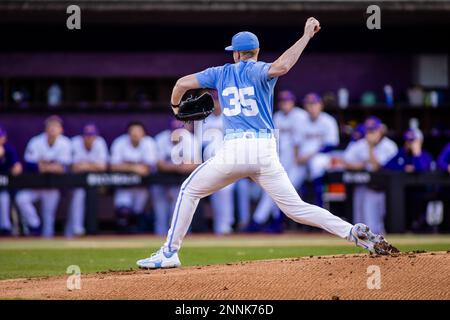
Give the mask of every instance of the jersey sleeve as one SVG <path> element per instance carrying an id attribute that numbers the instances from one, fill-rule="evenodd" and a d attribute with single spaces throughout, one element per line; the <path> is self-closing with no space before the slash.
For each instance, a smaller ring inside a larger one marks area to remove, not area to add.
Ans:
<path id="1" fill-rule="evenodd" d="M 10 165 L 11 167 L 15 165 L 15 164 L 19 162 L 19 160 L 16 149 L 10 144 L 8 142 L 5 146 L 4 144 L 6 156 L 7 161 Z"/>
<path id="2" fill-rule="evenodd" d="M 98 163 L 107 163 L 109 158 L 108 149 L 106 142 L 103 138 L 99 137 L 97 137 L 98 141 L 98 145 L 97 160 Z"/>
<path id="3" fill-rule="evenodd" d="M 115 165 L 119 164 L 123 162 L 123 158 L 122 156 L 120 140 L 117 140 L 117 139 L 112 143 L 111 150 L 111 156 L 110 163 L 114 165 Z"/>
<path id="4" fill-rule="evenodd" d="M 398 148 L 396 144 L 392 141 L 390 141 L 383 147 L 382 151 L 378 152 L 375 156 L 378 162 L 381 166 L 385 166 L 388 162 L 390 160 L 395 157 L 398 152 Z"/>
<path id="5" fill-rule="evenodd" d="M 61 145 L 60 151 L 57 157 L 57 161 L 64 165 L 68 165 L 71 164 L 72 160 L 72 146 L 70 140 L 66 138 L 62 144 Z"/>
<path id="6" fill-rule="evenodd" d="M 325 137 L 324 142 L 325 146 L 331 146 L 336 147 L 339 143 L 339 131 L 338 127 L 337 122 L 334 118 L 330 116 L 329 120 L 327 122 L 327 128 Z"/>
<path id="7" fill-rule="evenodd" d="M 32 138 L 28 143 L 25 151 L 24 158 L 25 162 L 32 163 L 37 163 L 39 160 L 39 150 L 38 141 L 36 138 Z"/>
<path id="8" fill-rule="evenodd" d="M 358 142 L 352 142 L 354 143 L 350 143 L 344 151 L 343 156 L 343 160 L 347 163 L 354 164 L 358 162 L 359 162 L 358 155 L 360 154 L 358 148 Z"/>
<path id="9" fill-rule="evenodd" d="M 158 155 L 157 148 L 156 144 L 153 138 L 149 137 L 148 137 L 145 142 L 143 162 L 149 166 L 153 166 L 157 163 L 158 159 Z"/>
<path id="10" fill-rule="evenodd" d="M 77 163 L 81 161 L 81 158 L 79 144 L 78 137 L 74 137 L 71 141 L 72 147 L 72 159 L 73 163 Z"/>
<path id="11" fill-rule="evenodd" d="M 270 78 L 269 75 L 269 70 L 272 64 L 273 63 L 260 62 L 255 65 L 256 69 L 256 73 L 259 80 L 264 83 L 264 82 L 271 83 L 275 84 L 275 83 L 278 78 L 276 77 Z"/>
<path id="12" fill-rule="evenodd" d="M 199 83 L 202 88 L 208 88 L 215 89 L 217 86 L 217 79 L 218 81 L 220 70 L 221 72 L 222 67 L 212 67 L 204 70 L 195 74 L 197 79 Z"/>

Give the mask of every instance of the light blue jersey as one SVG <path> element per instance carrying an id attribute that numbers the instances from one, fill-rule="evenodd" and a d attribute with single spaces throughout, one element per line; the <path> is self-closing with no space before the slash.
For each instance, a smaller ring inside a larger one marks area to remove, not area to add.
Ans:
<path id="1" fill-rule="evenodd" d="M 241 131 L 271 131 L 275 128 L 272 117 L 273 111 L 273 95 L 274 87 L 278 78 L 269 78 L 268 73 L 271 64 L 252 60 L 247 60 L 232 64 L 226 64 L 222 66 L 209 68 L 196 74 L 197 79 L 203 88 L 217 89 L 219 99 L 223 114 L 223 126 L 226 133 Z"/>

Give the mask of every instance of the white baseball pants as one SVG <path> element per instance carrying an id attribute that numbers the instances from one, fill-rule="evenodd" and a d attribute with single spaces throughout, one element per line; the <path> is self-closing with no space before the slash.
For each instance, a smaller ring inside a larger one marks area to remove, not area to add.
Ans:
<path id="1" fill-rule="evenodd" d="M 256 223 L 260 224 L 264 224 L 269 218 L 272 213 L 272 218 L 278 218 L 280 212 L 278 208 L 273 201 L 271 197 L 268 193 L 263 193 L 254 213 L 253 219 Z M 287 170 L 288 175 L 290 180 L 293 186 L 297 189 L 304 180 L 306 175 L 306 170 L 302 167 L 294 166 Z"/>
<path id="2" fill-rule="evenodd" d="M 86 191 L 82 188 L 78 188 L 73 191 L 70 207 L 69 210 L 69 215 L 66 223 L 65 234 L 66 236 L 81 235 L 85 233 L 84 223 L 85 211 Z"/>
<path id="3" fill-rule="evenodd" d="M 361 222 L 369 226 L 374 233 L 380 234 L 384 234 L 385 232 L 384 220 L 386 211 L 386 199 L 384 191 L 377 191 L 365 186 L 356 186 L 353 195 L 353 206 L 354 204 L 353 213 L 354 223 Z"/>
<path id="4" fill-rule="evenodd" d="M 22 190 L 17 193 L 16 198 L 16 202 L 21 214 L 23 220 L 27 226 L 35 228 L 40 227 L 40 220 L 34 202 L 41 200 L 42 222 L 42 236 L 47 237 L 52 237 L 54 234 L 54 228 L 55 216 L 60 197 L 60 192 L 56 189 L 40 189 L 38 190 Z"/>
<path id="5" fill-rule="evenodd" d="M 200 199 L 211 194 L 241 178 L 249 177 L 261 186 L 272 198 L 278 206 L 285 214 L 296 222 L 319 227 L 342 238 L 348 238 L 352 225 L 333 215 L 325 209 L 306 203 L 301 199 L 292 185 L 278 157 L 275 138 L 244 138 L 225 140 L 224 144 L 215 157 L 211 158 L 198 167 L 191 174 L 182 185 L 177 201 L 167 239 L 164 245 L 171 251 L 179 250 L 190 225 L 196 208 Z"/>
<path id="6" fill-rule="evenodd" d="M 0 191 L 0 229 L 11 230 L 12 227 L 10 217 L 10 196 L 8 191 Z"/>

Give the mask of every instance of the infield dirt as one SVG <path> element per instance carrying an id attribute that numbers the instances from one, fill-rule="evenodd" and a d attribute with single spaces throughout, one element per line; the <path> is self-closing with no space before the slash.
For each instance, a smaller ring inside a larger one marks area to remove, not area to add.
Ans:
<path id="1" fill-rule="evenodd" d="M 166 270 L 137 270 L 106 272 L 81 275 L 81 290 L 67 290 L 67 276 L 6 280 L 0 281 L 0 298 L 59 299 L 450 299 L 450 252 L 434 252 L 432 253 L 405 253 L 388 257 L 363 254 L 313 257 L 233 263 L 222 265 L 198 266 Z M 379 267 L 381 277 L 380 288 L 368 289 L 368 282 L 374 284 L 371 271 Z"/>

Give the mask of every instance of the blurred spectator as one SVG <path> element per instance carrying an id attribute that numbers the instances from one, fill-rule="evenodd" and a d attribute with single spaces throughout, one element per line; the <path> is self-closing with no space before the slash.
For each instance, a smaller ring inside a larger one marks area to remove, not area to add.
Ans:
<path id="1" fill-rule="evenodd" d="M 156 136 L 155 139 L 158 150 L 158 160 L 157 165 L 158 171 L 167 173 L 188 174 L 192 172 L 197 166 L 194 162 L 194 136 L 189 130 L 183 128 L 183 123 L 174 119 L 171 123 L 171 128 L 163 131 Z M 155 233 L 159 235 L 165 235 L 169 227 L 169 223 L 175 204 L 179 190 L 179 186 L 153 185 L 152 190 L 155 214 Z"/>
<path id="2" fill-rule="evenodd" d="M 304 179 L 305 171 L 299 167 L 295 160 L 295 145 L 297 128 L 307 122 L 308 114 L 305 110 L 296 106 L 296 96 L 290 91 L 284 90 L 279 92 L 278 97 L 278 104 L 279 110 L 274 115 L 274 119 L 275 127 L 279 130 L 278 139 L 279 154 L 280 160 L 288 175 L 294 187 L 298 188 Z M 283 216 L 278 208 L 267 193 L 263 192 L 262 196 L 255 211 L 252 222 L 246 231 L 253 232 L 262 230 L 263 226 L 272 214 L 273 220 L 272 224 L 265 231 L 278 233 L 282 231 L 282 226 Z"/>
<path id="3" fill-rule="evenodd" d="M 157 149 L 155 141 L 150 137 L 146 135 L 145 126 L 140 122 L 136 121 L 128 124 L 127 133 L 120 136 L 113 141 L 111 148 L 111 170 L 118 172 L 127 172 L 145 176 L 155 170 L 157 161 Z M 148 192 L 146 187 L 136 187 L 134 188 L 118 188 L 115 193 L 114 202 L 117 218 L 117 225 L 119 232 L 136 232 L 139 218 L 143 216 L 144 211 L 148 197 Z"/>
<path id="4" fill-rule="evenodd" d="M 387 163 L 385 167 L 392 170 L 410 172 L 422 172 L 430 170 L 432 160 L 432 156 L 426 151 L 422 149 L 422 140 L 415 130 L 409 129 L 404 134 L 404 146 L 398 152 L 396 156 Z"/>
<path id="5" fill-rule="evenodd" d="M 61 105 L 62 101 L 62 91 L 61 87 L 57 83 L 53 83 L 49 88 L 47 92 L 47 100 L 48 106 L 53 107 L 57 107 Z"/>
<path id="6" fill-rule="evenodd" d="M 7 132 L 0 125 L 0 174 L 5 175 L 11 174 L 13 175 L 17 175 L 22 173 L 22 166 L 19 161 L 15 147 L 7 141 Z M 11 235 L 12 231 L 12 227 L 10 217 L 10 194 L 8 190 L 0 190 L 0 236 Z"/>
<path id="7" fill-rule="evenodd" d="M 438 168 L 443 171 L 446 172 L 450 173 L 450 143 L 448 143 L 439 155 L 437 161 Z"/>
<path id="8" fill-rule="evenodd" d="M 397 155 L 386 164 L 387 169 L 409 173 L 416 172 L 425 172 L 431 170 L 432 156 L 426 151 L 422 149 L 422 135 L 413 129 L 408 129 L 404 134 L 404 146 L 398 151 Z M 415 187 L 410 187 L 405 191 L 409 200 L 406 204 L 406 210 L 408 217 L 408 221 L 412 221 L 412 228 L 415 232 L 424 227 L 426 220 L 426 198 L 430 192 L 430 186 L 413 186 Z"/>
<path id="9" fill-rule="evenodd" d="M 335 148 L 339 143 L 339 132 L 337 122 L 332 116 L 322 111 L 323 107 L 321 98 L 317 94 L 311 93 L 306 95 L 303 102 L 304 107 L 308 114 L 298 128 L 296 146 L 296 159 L 303 173 L 299 174 L 303 177 L 298 180 L 300 185 L 303 181 L 307 171 L 314 185 L 315 200 L 315 204 L 319 206 L 323 205 L 322 197 L 324 185 L 323 178 L 326 171 L 330 166 L 331 162 L 331 158 L 327 153 Z"/>
<path id="10" fill-rule="evenodd" d="M 70 139 L 63 135 L 63 123 L 61 118 L 57 116 L 51 116 L 45 120 L 45 132 L 32 138 L 28 143 L 26 148 L 24 157 L 26 170 L 36 172 L 43 173 L 60 174 L 64 173 L 71 162 L 71 146 Z M 28 228 L 29 234 L 34 235 L 40 234 L 41 223 L 35 207 L 33 203 L 37 201 L 41 201 L 42 215 L 42 235 L 45 237 L 50 237 L 54 235 L 54 225 L 55 215 L 60 197 L 60 191 L 57 189 L 38 189 L 34 190 L 25 190 L 19 191 L 16 197 L 16 201 L 21 213 L 23 222 Z"/>
<path id="11" fill-rule="evenodd" d="M 87 172 L 101 172 L 107 170 L 108 156 L 108 148 L 105 141 L 98 133 L 97 127 L 93 124 L 86 124 L 83 129 L 82 135 L 79 135 L 72 138 L 72 155 L 73 159 L 71 168 L 72 172 L 78 173 Z M 66 236 L 79 236 L 84 235 L 85 231 L 84 227 L 85 205 L 86 191 L 82 188 L 76 188 L 73 192 L 65 233 Z"/>
<path id="12" fill-rule="evenodd" d="M 348 152 L 352 152 L 352 146 L 359 141 L 365 137 L 365 128 L 364 123 L 360 123 L 354 128 L 351 133 L 351 139 L 343 153 L 344 168 L 346 166 L 345 161 L 348 157 L 352 157 L 345 154 Z M 362 189 L 355 188 L 352 199 L 352 203 L 354 215 L 354 221 L 356 216 L 356 211 L 360 216 L 363 211 L 363 205 L 364 197 L 358 194 Z"/>
<path id="13" fill-rule="evenodd" d="M 349 146 L 344 155 L 345 167 L 349 170 L 360 170 L 377 171 L 381 168 L 396 155 L 398 149 L 395 142 L 384 136 L 386 129 L 377 117 L 369 117 L 365 122 L 365 138 L 358 141 Z M 353 209 L 353 223 L 365 223 L 371 228 L 373 232 L 381 234 L 385 232 L 384 227 L 385 203 L 385 193 L 374 186 L 366 186 L 362 185 L 355 187 L 353 195 L 356 205 Z"/>

